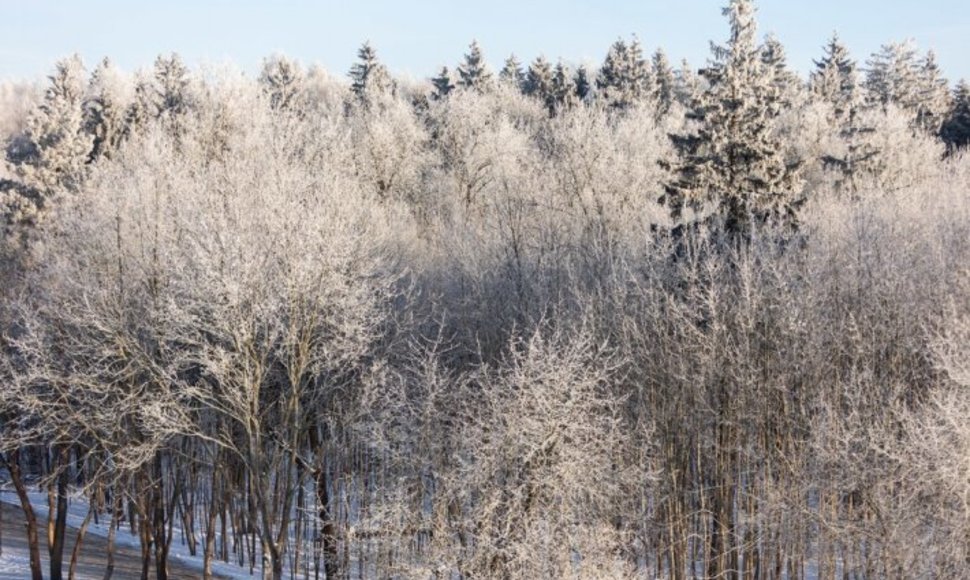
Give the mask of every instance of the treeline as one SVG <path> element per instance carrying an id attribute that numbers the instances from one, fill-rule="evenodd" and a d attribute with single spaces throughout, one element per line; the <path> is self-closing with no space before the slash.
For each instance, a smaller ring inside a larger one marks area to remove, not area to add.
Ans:
<path id="1" fill-rule="evenodd" d="M 598 72 L 537 59 L 525 69 L 512 58 L 494 75 L 475 43 L 460 65 L 420 84 L 393 78 L 367 44 L 346 82 L 282 57 L 268 59 L 257 81 L 228 71 L 189 71 L 177 56 L 158 58 L 152 71 L 129 77 L 104 60 L 89 77 L 76 57 L 60 62 L 28 116 L 7 118 L 7 179 L 0 183 L 2 298 L 0 305 L 0 452 L 24 510 L 34 578 L 43 578 L 39 522 L 27 496 L 35 486 L 48 494 L 49 577 L 72 576 L 86 526 L 101 518 L 140 539 L 144 577 L 164 578 L 173 541 L 203 556 L 206 578 L 217 560 L 234 562 L 266 577 L 523 578 L 957 578 L 970 574 L 970 228 L 970 88 L 963 82 L 952 92 L 932 58 L 905 44 L 889 44 L 860 67 L 833 37 L 807 83 L 789 70 L 780 41 L 757 37 L 752 0 L 732 0 L 725 10 L 731 32 L 703 70 L 673 69 L 662 52 L 645 59 L 638 41 L 615 43 Z M 66 537 L 66 509 L 79 492 L 91 508 L 77 538 Z"/>

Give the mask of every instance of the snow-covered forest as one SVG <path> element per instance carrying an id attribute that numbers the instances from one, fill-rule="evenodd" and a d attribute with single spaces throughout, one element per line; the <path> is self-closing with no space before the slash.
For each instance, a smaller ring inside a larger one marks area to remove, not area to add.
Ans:
<path id="1" fill-rule="evenodd" d="M 970 576 L 970 156 L 970 85 L 944 79 L 933 54 L 906 42 L 885 44 L 875 55 L 852 55 L 837 36 L 819 40 L 819 55 L 807 79 L 792 71 L 780 40 L 757 30 L 753 0 L 729 0 L 723 33 L 703 66 L 675 63 L 632 38 L 616 40 L 597 69 L 542 58 L 490 71 L 480 45 L 424 82 L 394 78 L 368 43 L 348 75 L 270 56 L 257 78 L 226 68 L 189 69 L 175 53 L 136 73 L 66 57 L 43 83 L 6 83 L 0 91 L 0 123 L 6 160 L 0 173 L 0 451 L 4 500 L 19 505 L 33 579 L 74 577 L 73 553 L 89 528 L 110 531 L 104 561 L 109 579 L 117 542 L 140 549 L 142 577 L 166 580 L 173 550 L 199 559 L 199 576 L 217 577 L 222 564 L 262 578 L 671 578 L 776 579 L 965 578 Z"/>

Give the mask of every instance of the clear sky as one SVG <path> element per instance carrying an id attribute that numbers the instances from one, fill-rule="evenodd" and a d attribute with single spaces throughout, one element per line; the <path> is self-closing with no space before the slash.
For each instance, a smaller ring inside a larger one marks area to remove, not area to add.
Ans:
<path id="1" fill-rule="evenodd" d="M 283 0 L 275 1 L 235 0 L 0 0 L 0 78 L 31 78 L 47 74 L 56 59 L 78 51 L 90 67 L 105 54 L 128 71 L 151 64 L 157 54 L 177 51 L 189 64 L 232 62 L 247 71 L 257 71 L 263 57 L 278 52 L 342 75 L 350 68 L 360 43 L 369 39 L 392 72 L 420 78 L 434 75 L 440 66 L 456 64 L 473 38 L 479 40 L 490 63 L 497 68 L 511 51 L 525 62 L 540 54 L 572 63 L 600 62 L 613 41 L 636 33 L 649 52 L 661 45 L 675 63 L 685 57 L 696 67 L 709 57 L 709 40 L 724 41 L 728 28 L 719 10 L 728 0 L 489 0 L 474 2 L 435 0 Z M 791 66 L 804 74 L 832 32 L 837 30 L 860 63 L 885 42 L 913 38 L 921 50 L 933 48 L 944 71 L 951 80 L 970 76 L 970 0 L 759 0 L 760 32 L 773 32 L 787 48 Z"/>

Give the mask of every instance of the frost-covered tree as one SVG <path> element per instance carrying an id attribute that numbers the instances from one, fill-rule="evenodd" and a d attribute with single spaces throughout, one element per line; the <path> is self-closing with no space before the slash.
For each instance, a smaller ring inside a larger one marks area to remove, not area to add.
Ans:
<path id="1" fill-rule="evenodd" d="M 675 221 L 681 221 L 685 207 L 701 210 L 705 203 L 713 202 L 728 234 L 739 240 L 748 240 L 757 224 L 776 223 L 792 228 L 797 226 L 797 210 L 801 202 L 799 198 L 799 166 L 780 155 L 782 148 L 773 130 L 783 104 L 761 57 L 762 52 L 756 41 L 755 7 L 752 0 L 733 0 L 723 11 L 730 23 L 731 34 L 727 45 L 713 47 L 713 59 L 702 74 L 711 87 L 694 100 L 689 115 L 697 124 L 696 133 L 684 133 L 673 137 L 679 158 L 674 164 L 678 177 L 669 184 L 663 197 Z"/>
<path id="2" fill-rule="evenodd" d="M 576 87 L 572 73 L 568 66 L 560 61 L 556 66 L 553 72 L 552 85 L 552 97 L 553 107 L 550 111 L 551 114 L 557 110 L 573 108 L 579 102 Z"/>
<path id="3" fill-rule="evenodd" d="M 173 120 L 187 112 L 191 104 L 189 71 L 178 54 L 174 53 L 167 57 L 160 56 L 155 60 L 154 73 L 157 112 L 156 117 Z"/>
<path id="4" fill-rule="evenodd" d="M 64 193 L 75 193 L 80 189 L 87 171 L 86 165 L 91 151 L 92 139 L 85 131 L 83 106 L 85 90 L 85 71 L 80 58 L 75 55 L 56 64 L 42 103 L 33 111 L 28 120 L 21 149 L 13 155 L 15 161 L 10 171 L 28 188 L 39 194 L 38 205 L 33 209 L 40 211 L 48 199 Z"/>
<path id="5" fill-rule="evenodd" d="M 513 53 L 507 58 L 499 75 L 499 81 L 521 90 L 525 81 L 525 74 L 522 69 L 522 65 Z"/>
<path id="6" fill-rule="evenodd" d="M 465 89 L 474 90 L 481 92 L 485 91 L 490 87 L 492 80 L 492 74 L 489 70 L 484 58 L 481 48 L 477 41 L 473 41 L 469 48 L 469 52 L 464 55 L 464 59 L 457 69 L 459 77 L 458 85 Z"/>
<path id="7" fill-rule="evenodd" d="M 639 40 L 635 38 L 629 45 L 623 40 L 617 40 L 611 47 L 598 74 L 597 81 L 598 93 L 610 107 L 619 108 L 626 108 L 641 101 L 649 96 L 650 88 L 650 71 L 649 64 L 644 58 Z"/>
<path id="8" fill-rule="evenodd" d="M 525 81 L 523 85 L 523 93 L 539 100 L 548 108 L 554 108 L 555 104 L 554 90 L 555 76 L 552 65 L 543 55 L 539 55 L 529 66 L 526 74 Z"/>
<path id="9" fill-rule="evenodd" d="M 911 112 L 915 116 L 921 100 L 919 60 L 915 46 L 911 41 L 895 42 L 882 46 L 878 52 L 873 54 L 867 62 L 865 85 L 868 100 L 871 104 L 885 107 L 891 104 L 904 111 Z"/>
<path id="10" fill-rule="evenodd" d="M 376 51 L 369 42 L 365 42 L 358 51 L 358 61 L 351 68 L 349 75 L 352 83 L 351 88 L 354 95 L 361 101 L 367 101 L 370 94 L 382 94 L 394 92 L 394 83 L 386 66 L 379 61 Z"/>
<path id="11" fill-rule="evenodd" d="M 687 60 L 683 59 L 679 68 L 676 72 L 676 89 L 675 91 L 677 102 L 685 106 L 689 106 L 700 93 L 702 89 L 702 80 L 691 66 Z"/>
<path id="12" fill-rule="evenodd" d="M 810 76 L 810 88 L 813 95 L 832 106 L 837 120 L 843 119 L 848 115 L 860 104 L 862 96 L 860 88 L 856 62 L 852 59 L 846 46 L 842 43 L 837 34 L 834 34 L 824 49 L 825 52 L 821 60 L 814 61 L 815 69 Z"/>
<path id="13" fill-rule="evenodd" d="M 304 76 L 303 72 L 298 62 L 281 55 L 274 55 L 264 60 L 261 73 L 258 81 L 264 92 L 268 96 L 271 108 L 280 111 L 292 110 L 296 106 L 296 102 L 300 97 Z"/>
<path id="14" fill-rule="evenodd" d="M 919 97 L 916 115 L 916 125 L 931 134 L 938 134 L 947 114 L 951 107 L 951 98 L 948 81 L 944 77 L 936 61 L 935 52 L 929 51 L 919 65 Z"/>
<path id="15" fill-rule="evenodd" d="M 580 65 L 577 69 L 573 79 L 576 95 L 579 101 L 585 103 L 592 97 L 592 81 L 588 70 L 585 65 Z"/>
<path id="16" fill-rule="evenodd" d="M 970 84 L 965 80 L 961 80 L 954 89 L 951 109 L 941 128 L 940 134 L 943 140 L 951 150 L 970 146 Z"/>
<path id="17" fill-rule="evenodd" d="M 105 58 L 92 73 L 84 103 L 84 121 L 85 131 L 94 138 L 90 159 L 94 161 L 103 157 L 110 157 L 118 148 L 124 138 L 125 120 L 127 110 L 124 92 L 125 87 L 120 73 L 109 59 Z"/>
<path id="18" fill-rule="evenodd" d="M 438 75 L 431 79 L 433 90 L 431 97 L 434 100 L 441 100 L 447 97 L 455 88 L 455 84 L 453 80 L 451 72 L 447 66 L 443 66 Z"/>
<path id="19" fill-rule="evenodd" d="M 766 74 L 770 76 L 770 81 L 778 92 L 780 97 L 787 103 L 791 103 L 801 87 L 801 82 L 797 75 L 788 68 L 786 52 L 781 42 L 773 35 L 769 34 L 765 39 L 761 49 L 761 56 L 765 69 Z"/>
<path id="20" fill-rule="evenodd" d="M 651 66 L 652 91 L 651 98 L 657 108 L 658 115 L 662 116 L 668 113 L 676 101 L 677 82 L 675 73 L 663 49 L 658 49 L 652 57 Z"/>

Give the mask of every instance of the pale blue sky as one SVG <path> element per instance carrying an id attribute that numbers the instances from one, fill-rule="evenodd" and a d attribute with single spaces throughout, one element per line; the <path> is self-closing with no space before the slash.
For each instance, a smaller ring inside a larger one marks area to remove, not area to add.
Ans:
<path id="1" fill-rule="evenodd" d="M 396 73 L 420 77 L 432 76 L 442 64 L 455 65 L 473 38 L 479 39 L 491 64 L 496 68 L 511 51 L 527 62 L 540 53 L 571 62 L 599 62 L 614 39 L 637 34 L 649 52 L 662 45 L 674 62 L 686 57 L 697 67 L 709 56 L 709 40 L 724 41 L 728 30 L 719 10 L 728 0 L 495 0 L 470 3 L 440 0 L 281 1 L 227 0 L 171 0 L 156 2 L 137 0 L 0 0 L 0 78 L 38 77 L 47 73 L 56 59 L 77 51 L 89 66 L 106 54 L 127 70 L 150 65 L 157 54 L 178 51 L 190 64 L 232 62 L 248 71 L 256 71 L 263 57 L 278 51 L 307 63 L 318 62 L 334 74 L 345 75 L 362 41 L 370 39 L 384 62 Z M 774 32 L 787 48 L 792 66 L 804 74 L 833 30 L 837 30 L 861 63 L 884 42 L 913 38 L 921 50 L 934 49 L 948 78 L 970 77 L 970 0 L 762 0 L 758 3 L 761 32 Z"/>

